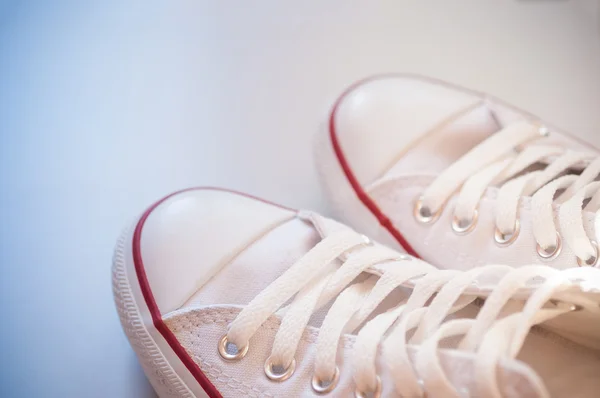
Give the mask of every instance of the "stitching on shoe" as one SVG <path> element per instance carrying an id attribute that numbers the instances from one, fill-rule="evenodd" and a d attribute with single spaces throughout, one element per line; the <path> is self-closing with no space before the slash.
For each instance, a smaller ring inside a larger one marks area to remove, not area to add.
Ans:
<path id="1" fill-rule="evenodd" d="M 200 313 L 196 311 L 191 311 L 183 315 L 164 320 L 173 332 L 187 332 L 201 338 L 199 334 L 195 333 L 195 329 L 200 327 L 201 325 L 214 324 L 228 325 L 239 312 L 238 310 L 220 309 L 202 309 Z M 308 329 L 303 332 L 302 340 L 309 343 L 317 343 L 318 332 Z M 272 317 L 263 324 L 262 328 L 272 331 L 277 331 L 280 326 L 280 321 L 276 318 Z M 342 346 L 345 348 L 353 348 L 354 342 L 346 337 L 342 337 Z M 191 318 L 197 318 L 198 322 L 192 322 Z"/>
<path id="2" fill-rule="evenodd" d="M 228 265 L 236 259 L 243 253 L 263 239 L 268 235 L 277 229 L 288 223 L 296 218 L 295 214 L 280 222 L 260 232 L 235 253 L 227 258 L 224 263 L 222 263 L 217 272 L 209 278 L 209 279 L 205 284 L 209 283 L 212 280 Z M 176 308 L 182 308 L 188 305 L 192 300 L 198 293 L 202 286 L 197 289 L 180 305 Z"/>

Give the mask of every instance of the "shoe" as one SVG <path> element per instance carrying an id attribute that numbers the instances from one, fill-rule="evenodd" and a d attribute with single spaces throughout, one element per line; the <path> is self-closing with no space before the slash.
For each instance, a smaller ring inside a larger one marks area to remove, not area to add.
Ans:
<path id="1" fill-rule="evenodd" d="M 373 238 L 440 267 L 447 265 L 468 269 L 485 264 L 498 263 L 516 266 L 527 264 L 545 264 L 560 268 L 598 265 L 597 211 L 600 207 L 599 181 L 600 163 L 598 150 L 540 122 L 536 117 L 492 97 L 428 78 L 400 75 L 391 75 L 364 80 L 349 88 L 336 102 L 316 145 L 316 158 L 320 176 L 337 218 Z"/>
<path id="2" fill-rule="evenodd" d="M 468 271 L 442 270 L 374 242 L 339 223 L 310 212 L 297 211 L 237 193 L 213 189 L 194 189 L 171 194 L 150 207 L 120 238 L 115 251 L 113 267 L 113 290 L 122 325 L 149 379 L 160 397 L 312 397 L 327 395 L 334 397 L 502 397 L 546 397 L 593 398 L 600 388 L 600 270 L 592 268 L 557 269 L 544 266 L 520 267 L 488 266 Z"/>

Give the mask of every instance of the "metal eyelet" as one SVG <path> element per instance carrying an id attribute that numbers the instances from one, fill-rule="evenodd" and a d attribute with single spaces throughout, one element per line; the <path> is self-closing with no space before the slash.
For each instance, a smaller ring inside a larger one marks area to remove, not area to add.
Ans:
<path id="1" fill-rule="evenodd" d="M 508 234 L 503 234 L 497 227 L 495 230 L 494 238 L 497 244 L 502 247 L 508 246 L 514 242 L 517 238 L 519 234 L 520 230 L 520 223 L 519 219 L 517 219 L 512 233 Z"/>
<path id="2" fill-rule="evenodd" d="M 356 390 L 355 391 L 355 398 L 367 398 L 368 395 L 371 394 L 373 398 L 381 398 L 382 386 L 381 380 L 379 376 L 377 376 L 377 383 L 375 391 L 369 392 L 363 392 Z"/>
<path id="3" fill-rule="evenodd" d="M 419 198 L 415 203 L 413 214 L 417 221 L 423 224 L 429 224 L 435 222 L 440 216 L 443 210 L 443 206 L 440 206 L 434 213 L 428 208 L 423 206 L 422 199 L 423 198 Z"/>
<path id="4" fill-rule="evenodd" d="M 335 371 L 333 377 L 330 381 L 324 381 L 320 379 L 315 375 L 313 375 L 312 382 L 311 384 L 314 391 L 319 394 L 325 394 L 331 392 L 336 386 L 339 380 L 339 369 L 336 365 Z"/>
<path id="5" fill-rule="evenodd" d="M 296 366 L 296 361 L 297 360 L 293 359 L 289 366 L 281 371 L 276 370 L 275 368 L 283 368 L 282 366 L 271 363 L 271 356 L 266 361 L 264 367 L 264 372 L 268 378 L 274 381 L 281 382 L 286 380 L 290 378 L 293 374 L 295 370 Z"/>
<path id="6" fill-rule="evenodd" d="M 595 255 L 592 257 L 586 260 L 582 260 L 581 258 L 577 257 L 577 262 L 580 267 L 594 267 L 598 263 L 599 253 L 598 244 L 596 241 L 592 240 L 590 242 L 594 248 L 595 250 Z"/>
<path id="7" fill-rule="evenodd" d="M 247 344 L 243 347 L 239 348 L 234 344 L 229 342 L 226 333 L 220 340 L 218 346 L 218 351 L 221 357 L 226 360 L 230 361 L 242 359 L 248 352 L 249 344 Z M 232 346 L 234 349 L 234 353 L 231 353 Z"/>
<path id="8" fill-rule="evenodd" d="M 576 312 L 580 311 L 584 309 L 584 307 L 578 304 L 574 304 L 570 303 L 557 299 L 553 299 L 549 301 L 558 308 L 561 304 L 564 304 L 569 306 L 569 312 Z"/>
<path id="9" fill-rule="evenodd" d="M 556 258 L 560 254 L 562 247 L 562 240 L 560 234 L 556 231 L 556 241 L 554 245 L 546 249 L 542 248 L 540 244 L 536 242 L 536 249 L 538 254 L 542 259 L 546 260 L 550 260 Z"/>
<path id="10" fill-rule="evenodd" d="M 452 221 L 452 227 L 453 231 L 459 235 L 463 235 L 467 234 L 472 231 L 475 227 L 477 223 L 478 219 L 478 212 L 475 208 L 473 216 L 471 220 L 460 220 L 455 216 Z"/>
<path id="11" fill-rule="evenodd" d="M 541 120 L 534 120 L 532 121 L 531 121 L 533 126 L 537 128 L 537 130 L 538 134 L 542 137 L 548 137 L 551 133 L 551 131 L 546 125 L 545 126 Z"/>
<path id="12" fill-rule="evenodd" d="M 393 261 L 410 261 L 414 259 L 415 258 L 407 254 L 401 254 L 397 256 Z"/>

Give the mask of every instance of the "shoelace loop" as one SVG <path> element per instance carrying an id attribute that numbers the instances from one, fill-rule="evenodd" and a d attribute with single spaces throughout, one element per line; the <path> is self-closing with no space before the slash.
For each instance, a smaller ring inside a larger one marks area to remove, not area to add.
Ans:
<path id="1" fill-rule="evenodd" d="M 249 351 L 250 339 L 271 315 L 278 313 L 282 318 L 269 358 L 265 364 L 265 374 L 273 381 L 283 381 L 293 376 L 296 363 L 295 357 L 302 335 L 312 315 L 331 299 L 335 298 L 320 327 L 314 359 L 314 373 L 311 385 L 315 392 L 325 394 L 334 390 L 340 378 L 340 370 L 336 361 L 339 344 L 344 334 L 358 328 L 352 351 L 351 365 L 356 397 L 379 396 L 383 388 L 376 364 L 378 355 L 394 377 L 394 390 L 401 396 L 425 396 L 426 391 L 434 391 L 442 396 L 460 396 L 444 372 L 437 357 L 440 342 L 450 336 L 463 336 L 458 348 L 475 354 L 476 381 L 478 388 L 493 397 L 500 397 L 500 390 L 496 381 L 495 370 L 500 358 L 516 356 L 530 327 L 576 309 L 573 305 L 548 304 L 554 295 L 572 284 L 566 272 L 543 266 L 530 266 L 514 269 L 507 266 L 485 266 L 466 272 L 436 269 L 416 259 L 397 259 L 398 254 L 377 244 L 366 245 L 364 238 L 350 230 L 341 230 L 326 237 L 257 296 L 240 312 L 219 344 L 219 352 L 225 360 L 241 360 Z M 494 276 L 497 282 L 475 319 L 446 319 L 452 314 L 470 304 L 479 296 L 468 293 L 480 280 Z M 500 319 L 500 312 L 519 292 L 534 279 L 542 281 L 518 311 Z M 371 313 L 400 286 L 412 286 L 412 293 L 392 308 L 366 321 Z M 414 362 L 410 359 L 408 346 L 419 347 Z M 490 344 L 490 335 L 499 340 Z M 362 273 L 366 278 L 356 279 Z M 339 258 L 345 259 L 339 266 Z"/>
<path id="2" fill-rule="evenodd" d="M 600 208 L 600 181 L 596 181 L 600 173 L 600 157 L 545 143 L 550 134 L 546 127 L 526 122 L 520 122 L 511 125 L 496 133 L 475 147 L 436 177 L 415 203 L 414 214 L 419 223 L 429 224 L 436 221 L 443 211 L 445 203 L 458 191 L 451 228 L 458 234 L 467 234 L 475 229 L 479 216 L 479 203 L 490 186 L 499 185 L 498 194 L 495 201 L 496 225 L 494 236 L 496 243 L 501 246 L 508 246 L 517 239 L 521 230 L 519 211 L 522 198 L 531 196 L 532 227 L 537 252 L 542 259 L 549 260 L 556 258 L 565 243 L 574 252 L 579 266 L 596 266 L 599 258 L 598 246 L 594 239 L 588 236 L 585 217 L 586 213 L 595 214 Z M 544 165 L 543 170 L 535 170 L 536 165 Z"/>

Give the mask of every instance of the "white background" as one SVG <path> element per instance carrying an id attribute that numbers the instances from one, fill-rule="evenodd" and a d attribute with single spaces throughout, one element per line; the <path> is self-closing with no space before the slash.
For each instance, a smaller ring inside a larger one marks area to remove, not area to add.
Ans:
<path id="1" fill-rule="evenodd" d="M 377 72 L 418 72 L 495 94 L 599 145 L 600 135 L 600 38 L 595 0 L 567 1 L 330 1 L 278 2 L 180 1 L 24 2 L 0 0 L 0 315 L 0 397 L 153 397 L 152 393 L 121 330 L 112 301 L 110 274 L 111 249 L 121 228 L 152 201 L 178 188 L 199 185 L 219 185 L 247 191 L 291 206 L 328 211 L 316 182 L 311 155 L 312 137 L 335 96 L 352 81 Z"/>

